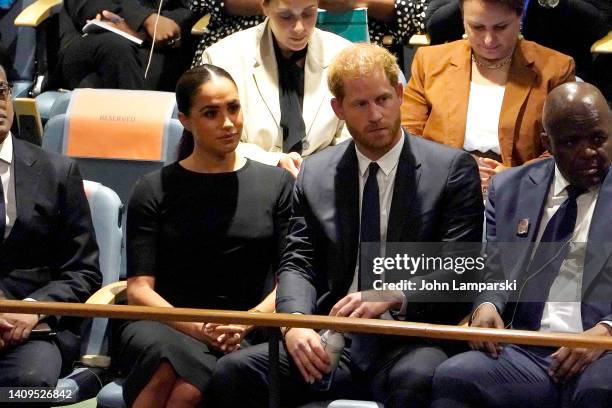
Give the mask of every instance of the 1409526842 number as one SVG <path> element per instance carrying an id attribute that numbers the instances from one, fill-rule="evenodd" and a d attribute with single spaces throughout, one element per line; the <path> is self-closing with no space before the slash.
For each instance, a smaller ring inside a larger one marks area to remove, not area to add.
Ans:
<path id="1" fill-rule="evenodd" d="M 74 390 L 65 388 L 39 387 L 0 387 L 0 403 L 13 402 L 40 402 L 65 401 L 69 402 L 74 400 L 75 403 L 76 395 Z"/>

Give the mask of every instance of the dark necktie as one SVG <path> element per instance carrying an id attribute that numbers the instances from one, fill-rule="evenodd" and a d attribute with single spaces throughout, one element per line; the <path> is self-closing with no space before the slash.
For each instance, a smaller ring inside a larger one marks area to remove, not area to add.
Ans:
<path id="1" fill-rule="evenodd" d="M 379 188 L 376 176 L 379 169 L 377 162 L 372 162 L 369 166 L 369 173 L 363 191 L 361 211 L 360 246 L 360 257 L 358 281 L 358 287 L 360 291 L 365 290 L 372 289 L 373 277 L 372 271 L 374 258 L 380 256 L 380 215 Z M 371 361 L 371 357 L 376 355 L 378 348 L 377 335 L 367 334 L 355 333 L 351 335 L 352 341 L 350 350 L 353 363 L 363 371 L 367 369 Z"/>
<path id="2" fill-rule="evenodd" d="M 2 242 L 4 238 L 6 218 L 6 211 L 4 199 L 4 192 L 3 187 L 1 181 L 0 183 L 0 242 Z"/>
<path id="3" fill-rule="evenodd" d="M 304 83 L 304 69 L 298 65 L 298 62 L 306 57 L 307 48 L 293 53 L 289 58 L 284 58 L 277 45 L 275 45 L 276 54 L 279 73 L 279 101 L 281 109 L 281 116 L 280 125 L 282 130 L 283 142 L 283 153 L 296 152 L 302 155 L 303 147 L 303 140 L 305 137 L 305 125 L 302 113 L 302 99 Z"/>
<path id="4" fill-rule="evenodd" d="M 360 257 L 359 290 L 366 289 L 371 289 L 372 276 L 373 262 L 374 258 L 380 256 L 380 215 L 379 188 L 377 180 L 377 174 L 380 166 L 375 162 L 371 162 L 369 166 L 369 174 L 363 189 L 361 215 L 360 240 L 360 247 L 361 255 Z"/>
<path id="5" fill-rule="evenodd" d="M 539 329 L 545 303 L 552 285 L 569 250 L 569 242 L 574 232 L 577 214 L 576 198 L 587 190 L 575 186 L 569 185 L 566 189 L 569 197 L 562 204 L 549 221 L 545 229 L 538 246 L 529 266 L 527 276 L 533 276 L 525 283 L 520 298 L 526 300 L 518 303 L 513 323 L 514 328 L 533 330 Z"/>

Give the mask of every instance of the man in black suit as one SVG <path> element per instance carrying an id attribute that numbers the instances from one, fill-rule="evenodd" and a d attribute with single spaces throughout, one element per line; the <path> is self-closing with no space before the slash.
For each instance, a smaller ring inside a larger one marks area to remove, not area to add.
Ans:
<path id="1" fill-rule="evenodd" d="M 43 151 L 37 147 L 13 137 L 10 132 L 13 116 L 10 92 L 4 68 L 0 66 L 0 219 L 0 298 L 15 300 L 73 302 L 84 302 L 101 284 L 102 279 L 98 263 L 98 249 L 95 239 L 88 203 L 83 190 L 82 180 L 75 163 L 69 159 Z M 80 320 L 28 314 L 0 313 L 0 386 L 54 387 L 61 374 L 70 369 L 79 352 L 78 334 Z M 50 327 L 57 335 L 37 339 L 29 338 L 34 328 Z"/>
<path id="2" fill-rule="evenodd" d="M 325 150 L 307 159 L 302 166 L 294 192 L 292 214 L 287 244 L 279 269 L 276 305 L 278 312 L 376 318 L 391 310 L 405 313 L 406 319 L 455 324 L 467 313 L 456 305 L 408 303 L 403 292 L 393 292 L 387 297 L 373 301 L 357 291 L 359 278 L 357 271 L 361 240 L 383 245 L 389 242 L 480 241 L 482 236 L 482 199 L 476 164 L 469 154 L 406 134 L 400 127 L 400 109 L 403 87 L 398 81 L 399 68 L 393 56 L 380 47 L 368 43 L 349 47 L 340 53 L 329 68 L 328 83 L 334 97 L 332 105 L 338 117 L 344 121 L 354 139 Z M 283 328 L 284 346 L 280 358 L 282 406 L 318 398 L 364 395 L 347 384 L 358 385 L 367 391 L 364 396 L 384 402 L 386 407 L 426 407 L 429 402 L 430 383 L 434 368 L 448 357 L 449 350 L 441 344 L 419 339 L 350 335 L 352 342 L 335 373 L 331 393 L 315 393 L 308 386 L 329 371 L 329 359 L 321 344 L 320 335 L 312 329 Z M 230 354 L 219 360 L 212 385 L 215 406 L 262 407 L 266 404 L 268 359 L 265 344 Z M 364 388 L 358 380 L 366 380 Z"/>
<path id="3" fill-rule="evenodd" d="M 582 333 L 586 336 L 612 336 L 612 226 L 610 219 L 612 212 L 612 113 L 598 89 L 587 82 L 561 84 L 549 94 L 544 107 L 543 122 L 545 133 L 543 140 L 554 157 L 509 170 L 494 177 L 490 189 L 486 212 L 488 241 L 492 246 L 484 279 L 490 281 L 507 279 L 519 281 L 518 291 L 484 291 L 475 300 L 471 326 L 491 328 L 510 326 L 515 329 L 549 332 Z M 496 407 L 546 408 L 550 407 L 601 408 L 612 406 L 612 352 L 601 349 L 540 347 L 510 344 L 502 345 L 474 341 L 472 351 L 455 356 L 438 367 L 434 380 L 435 408 Z"/>
<path id="4" fill-rule="evenodd" d="M 157 14 L 158 1 L 152 0 L 65 0 L 60 13 L 60 46 L 57 66 L 47 86 L 51 89 L 60 88 L 74 89 L 87 87 L 98 88 L 145 89 L 173 91 L 179 77 L 188 67 L 195 50 L 195 44 L 190 33 L 194 19 L 188 8 L 188 0 L 168 0 L 163 2 L 161 14 Z M 107 31 L 83 35 L 82 29 L 88 21 L 97 18 L 121 31 L 143 39 L 144 43 L 140 46 L 114 33 Z M 144 77 L 154 33 L 155 33 L 155 50 L 147 78 Z M 154 29 L 157 20 L 157 31 Z"/>

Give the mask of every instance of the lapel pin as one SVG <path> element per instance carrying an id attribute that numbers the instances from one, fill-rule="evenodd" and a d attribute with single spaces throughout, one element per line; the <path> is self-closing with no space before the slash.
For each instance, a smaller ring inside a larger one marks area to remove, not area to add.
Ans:
<path id="1" fill-rule="evenodd" d="M 528 234 L 530 223 L 528 218 L 522 218 L 524 219 L 520 219 L 517 225 L 517 235 L 521 236 L 525 236 Z"/>

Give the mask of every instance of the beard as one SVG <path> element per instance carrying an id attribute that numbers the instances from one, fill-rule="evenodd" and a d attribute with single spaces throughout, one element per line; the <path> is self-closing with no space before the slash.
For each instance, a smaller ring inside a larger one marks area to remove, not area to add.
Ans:
<path id="1" fill-rule="evenodd" d="M 347 128 L 361 152 L 367 155 L 380 158 L 395 146 L 401 135 L 400 129 L 401 125 L 401 119 L 399 115 L 392 125 L 388 130 L 386 134 L 382 137 L 373 137 L 368 133 L 379 126 L 372 126 L 366 127 L 363 131 L 355 129 L 346 123 Z"/>

